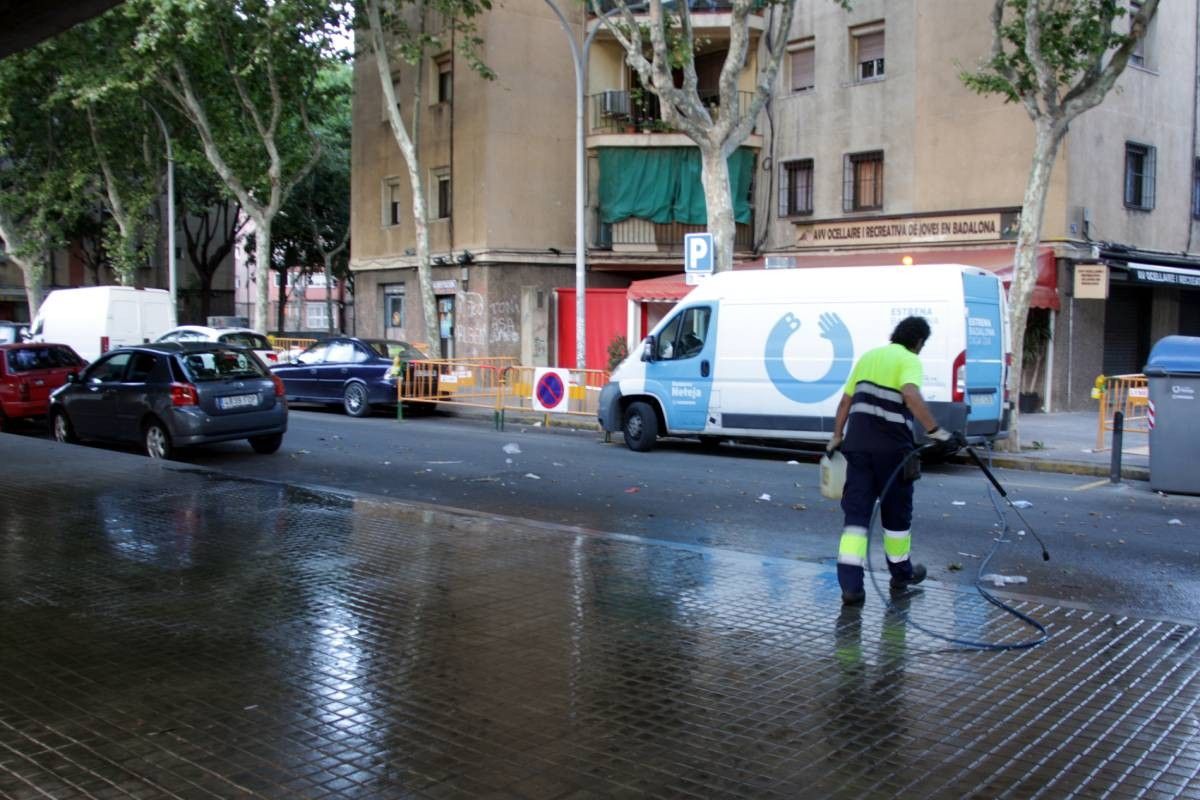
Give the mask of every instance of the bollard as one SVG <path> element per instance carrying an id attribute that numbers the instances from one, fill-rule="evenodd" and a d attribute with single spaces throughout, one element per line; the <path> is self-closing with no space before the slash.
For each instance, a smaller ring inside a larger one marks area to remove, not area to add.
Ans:
<path id="1" fill-rule="evenodd" d="M 408 362 L 401 360 L 397 355 L 394 368 L 392 369 L 397 370 L 397 421 L 403 421 L 403 383 L 408 372 Z"/>
<path id="2" fill-rule="evenodd" d="M 1112 454 L 1110 468 L 1110 482 L 1115 484 L 1121 482 L 1121 467 L 1124 412 L 1116 411 L 1113 416 Z"/>

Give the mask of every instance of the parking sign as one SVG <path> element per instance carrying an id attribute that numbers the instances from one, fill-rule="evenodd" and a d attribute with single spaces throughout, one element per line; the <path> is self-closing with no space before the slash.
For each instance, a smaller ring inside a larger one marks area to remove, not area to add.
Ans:
<path id="1" fill-rule="evenodd" d="M 686 285 L 695 285 L 704 277 L 712 274 L 714 265 L 712 234 L 706 233 L 689 233 L 684 236 L 685 279 Z"/>

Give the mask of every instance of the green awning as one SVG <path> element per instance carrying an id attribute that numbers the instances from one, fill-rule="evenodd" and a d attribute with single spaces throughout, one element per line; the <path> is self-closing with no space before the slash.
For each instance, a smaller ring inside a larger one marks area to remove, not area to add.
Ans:
<path id="1" fill-rule="evenodd" d="M 632 217 L 662 224 L 675 222 L 692 225 L 704 225 L 707 221 L 707 211 L 701 179 L 700 151 L 695 147 L 645 148 L 623 148 L 599 148 L 599 199 L 601 220 L 609 225 Z M 756 154 L 750 148 L 740 148 L 728 158 L 735 221 L 748 224 L 751 220 L 749 196 Z"/>

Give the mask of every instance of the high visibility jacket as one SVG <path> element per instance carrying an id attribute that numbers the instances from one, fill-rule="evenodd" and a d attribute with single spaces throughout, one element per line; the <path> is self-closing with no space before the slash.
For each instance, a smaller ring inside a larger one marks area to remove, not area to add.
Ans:
<path id="1" fill-rule="evenodd" d="M 901 391 L 904 385 L 911 384 L 920 389 L 924 370 L 917 355 L 901 345 L 894 343 L 868 351 L 856 363 L 843 391 L 852 398 L 843 449 L 848 452 L 861 451 L 878 452 L 910 449 L 914 446 L 911 428 L 912 415 L 905 403 Z"/>

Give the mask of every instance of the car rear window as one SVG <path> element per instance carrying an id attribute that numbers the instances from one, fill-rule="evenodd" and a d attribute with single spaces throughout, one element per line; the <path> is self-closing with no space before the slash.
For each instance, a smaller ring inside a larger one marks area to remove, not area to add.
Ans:
<path id="1" fill-rule="evenodd" d="M 273 350 L 272 346 L 265 336 L 251 332 L 237 332 L 221 335 L 220 340 L 222 343 L 235 345 L 257 350 Z"/>
<path id="2" fill-rule="evenodd" d="M 79 367 L 83 363 L 73 352 L 61 347 L 39 347 L 8 350 L 7 355 L 7 364 L 9 372 L 19 372 L 48 369 Z"/>
<path id="3" fill-rule="evenodd" d="M 180 360 L 187 376 L 193 382 L 200 382 L 242 378 L 266 378 L 267 374 L 264 368 L 252 354 L 230 350 L 221 349 L 208 351 L 189 352 L 181 355 Z"/>
<path id="4" fill-rule="evenodd" d="M 413 346 L 405 342 L 374 340 L 367 343 L 376 353 L 390 359 L 398 356 L 406 360 L 426 360 L 428 356 Z"/>

